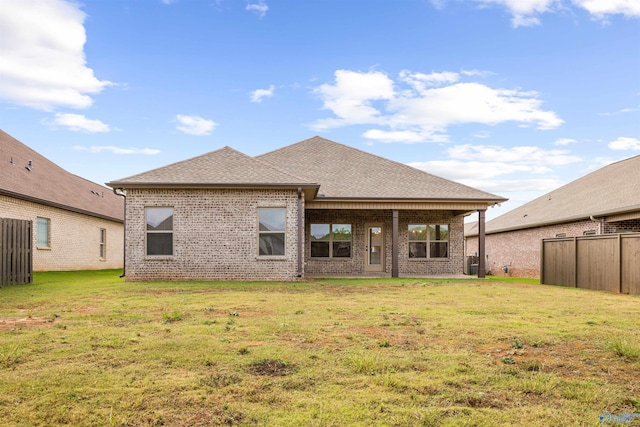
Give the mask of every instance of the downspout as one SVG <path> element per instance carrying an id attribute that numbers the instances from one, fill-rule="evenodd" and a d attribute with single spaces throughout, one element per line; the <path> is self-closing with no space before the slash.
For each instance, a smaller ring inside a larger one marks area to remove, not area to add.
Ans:
<path id="1" fill-rule="evenodd" d="M 126 276 L 126 192 L 121 188 L 114 188 L 113 191 L 117 196 L 123 197 L 124 202 L 123 227 L 123 273 L 118 277 L 123 278 Z"/>
<path id="2" fill-rule="evenodd" d="M 590 220 L 594 222 L 598 222 L 599 229 L 598 231 L 598 235 L 600 235 L 604 234 L 604 217 L 599 219 L 596 218 L 592 215 L 589 216 Z"/>
<path id="3" fill-rule="evenodd" d="M 298 251 L 297 266 L 297 276 L 298 278 L 302 277 L 302 266 L 303 248 L 302 244 L 303 234 L 303 221 L 302 198 L 302 188 L 298 187 L 297 191 L 298 193 L 298 232 L 297 247 Z"/>

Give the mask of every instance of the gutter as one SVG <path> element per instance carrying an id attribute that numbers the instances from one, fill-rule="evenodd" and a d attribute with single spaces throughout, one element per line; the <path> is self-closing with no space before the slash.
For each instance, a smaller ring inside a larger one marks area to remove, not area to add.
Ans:
<path id="1" fill-rule="evenodd" d="M 124 207 L 123 220 L 123 273 L 118 277 L 123 278 L 126 276 L 126 191 L 121 188 L 113 188 L 113 192 L 115 195 L 123 197 L 124 203 L 123 202 Z"/>

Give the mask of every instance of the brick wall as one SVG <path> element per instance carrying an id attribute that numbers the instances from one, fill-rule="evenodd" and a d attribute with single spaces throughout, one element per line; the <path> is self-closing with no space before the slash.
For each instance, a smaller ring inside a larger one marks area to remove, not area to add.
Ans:
<path id="1" fill-rule="evenodd" d="M 305 216 L 305 274 L 316 276 L 356 276 L 368 274 L 365 270 L 366 258 L 366 224 L 383 224 L 385 250 L 383 275 L 390 276 L 392 265 L 392 210 L 307 210 Z M 449 211 L 399 211 L 398 268 L 400 277 L 463 274 L 463 217 L 454 215 Z M 336 223 L 352 225 L 352 256 L 348 258 L 310 258 L 310 223 Z M 448 224 L 450 228 L 449 257 L 442 259 L 410 259 L 408 253 L 408 224 Z"/>
<path id="2" fill-rule="evenodd" d="M 578 222 L 546 226 L 500 233 L 487 234 L 485 241 L 486 267 L 488 273 L 499 276 L 539 278 L 540 270 L 540 261 L 541 239 L 554 238 L 562 233 L 569 237 L 583 236 L 584 232 L 594 231 L 600 235 L 600 222 L 587 220 Z M 478 250 L 478 237 L 474 236 L 466 239 L 465 254 L 469 256 L 477 254 Z M 503 266 L 508 266 L 508 272 L 504 274 Z"/>
<path id="3" fill-rule="evenodd" d="M 608 223 L 604 223 L 604 234 L 610 234 L 632 232 L 640 232 L 640 219 L 634 219 L 632 220 L 628 220 Z"/>
<path id="4" fill-rule="evenodd" d="M 123 268 L 123 225 L 117 222 L 109 221 L 61 209 L 0 195 L 0 217 L 28 220 L 33 221 L 33 271 L 93 270 Z M 37 248 L 36 241 L 37 228 L 36 221 L 37 216 L 50 219 L 50 248 Z M 106 245 L 106 258 L 100 259 L 100 229 L 105 229 L 107 234 Z"/>
<path id="5" fill-rule="evenodd" d="M 298 226 L 297 210 L 298 198 L 296 190 L 228 190 L 205 189 L 201 190 L 179 189 L 154 190 L 129 189 L 127 195 L 126 225 L 127 229 L 127 257 L 126 278 L 131 281 L 148 280 L 295 280 L 297 273 L 297 245 Z M 157 257 L 146 257 L 145 237 L 146 233 L 145 207 L 164 206 L 174 208 L 173 256 Z M 285 257 L 258 257 L 258 209 L 262 207 L 286 207 Z"/>

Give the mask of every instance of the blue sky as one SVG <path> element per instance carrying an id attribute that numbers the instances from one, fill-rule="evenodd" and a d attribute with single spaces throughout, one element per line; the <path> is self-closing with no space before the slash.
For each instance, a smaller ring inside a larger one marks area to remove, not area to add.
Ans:
<path id="1" fill-rule="evenodd" d="M 487 212 L 490 219 L 608 163 L 640 154 L 640 0 L 124 0 L 1 0 L 0 5 L 0 128 L 66 169 L 95 182 L 104 183 L 208 152 L 228 145 L 252 156 L 318 135 L 509 198 L 508 202 Z"/>

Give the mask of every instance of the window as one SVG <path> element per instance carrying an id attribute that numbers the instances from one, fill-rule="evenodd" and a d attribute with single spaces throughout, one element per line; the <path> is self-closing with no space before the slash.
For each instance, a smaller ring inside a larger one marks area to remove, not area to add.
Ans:
<path id="1" fill-rule="evenodd" d="M 409 246 L 409 258 L 448 258 L 449 225 L 444 224 L 429 225 L 423 224 L 409 224 L 408 228 Z"/>
<path id="2" fill-rule="evenodd" d="M 106 229 L 100 229 L 100 236 L 99 253 L 100 259 L 106 259 Z"/>
<path id="3" fill-rule="evenodd" d="M 583 234 L 585 236 L 589 236 L 596 235 L 596 231 L 594 230 L 590 230 L 588 231 L 584 231 Z"/>
<path id="4" fill-rule="evenodd" d="M 50 248 L 50 219 L 47 218 L 37 217 L 36 228 L 36 243 L 37 247 L 44 248 Z"/>
<path id="5" fill-rule="evenodd" d="M 146 254 L 150 256 L 160 256 L 173 255 L 173 208 L 167 207 L 150 207 L 146 209 Z"/>
<path id="6" fill-rule="evenodd" d="M 318 258 L 347 258 L 351 257 L 352 236 L 352 229 L 351 224 L 311 224 L 311 257 Z"/>
<path id="7" fill-rule="evenodd" d="M 564 238 L 566 237 L 566 233 L 559 233 L 554 236 L 557 238 Z"/>
<path id="8" fill-rule="evenodd" d="M 285 256 L 285 236 L 286 214 L 286 209 L 282 208 L 258 208 L 259 234 L 259 256 Z"/>

